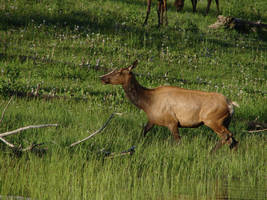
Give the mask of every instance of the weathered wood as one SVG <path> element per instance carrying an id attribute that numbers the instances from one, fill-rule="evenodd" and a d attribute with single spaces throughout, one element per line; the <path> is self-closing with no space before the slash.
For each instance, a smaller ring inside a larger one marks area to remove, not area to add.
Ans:
<path id="1" fill-rule="evenodd" d="M 262 129 L 258 130 L 253 130 L 247 131 L 250 133 L 254 133 L 263 132 L 267 131 L 267 129 Z"/>
<path id="2" fill-rule="evenodd" d="M 13 96 L 12 96 L 5 107 L 3 111 L 1 116 L 0 123 L 1 124 L 5 114 L 6 110 L 13 99 Z"/>
<path id="3" fill-rule="evenodd" d="M 51 127 L 56 127 L 59 125 L 57 124 L 43 124 L 39 125 L 32 125 L 24 127 L 11 131 L 10 131 L 3 133 L 0 134 L 0 137 L 4 137 L 10 135 L 16 134 L 22 131 L 29 129 L 36 128 Z"/>
<path id="4" fill-rule="evenodd" d="M 103 125 L 102 127 L 87 137 L 83 139 L 78 141 L 71 144 L 70 147 L 72 147 L 81 143 L 91 138 L 97 134 L 103 131 L 107 126 L 111 120 L 114 116 L 115 115 L 122 115 L 122 113 L 112 113 L 108 119 Z"/>
<path id="5" fill-rule="evenodd" d="M 209 26 L 209 28 L 216 29 L 222 27 L 222 26 L 228 28 L 235 29 L 239 31 L 245 32 L 250 31 L 250 30 L 255 32 L 256 31 L 255 28 L 263 29 L 267 29 L 267 24 L 264 24 L 259 21 L 256 22 L 244 20 L 239 18 L 231 17 L 230 16 L 226 17 L 222 15 L 219 15 L 216 22 L 213 24 Z"/>
<path id="6" fill-rule="evenodd" d="M 33 128 L 41 128 L 45 127 L 58 126 L 58 124 L 44 124 L 40 125 L 33 125 L 25 127 L 24 127 L 11 131 L 0 134 L 0 140 L 4 143 L 11 148 L 19 155 L 23 152 L 30 151 L 31 151 L 37 147 L 43 144 L 44 143 L 38 144 L 36 144 L 34 143 L 25 148 L 22 148 L 21 145 L 17 146 L 9 142 L 2 137 L 4 137 L 9 135 L 16 134 L 22 131 Z"/>

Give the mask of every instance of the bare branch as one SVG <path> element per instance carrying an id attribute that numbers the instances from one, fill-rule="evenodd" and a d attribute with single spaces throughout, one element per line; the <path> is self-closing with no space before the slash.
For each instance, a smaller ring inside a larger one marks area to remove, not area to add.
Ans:
<path id="1" fill-rule="evenodd" d="M 13 96 L 12 96 L 5 107 L 3 111 L 1 116 L 0 123 L 1 124 L 5 114 L 5 112 L 11 102 L 13 98 Z"/>
<path id="2" fill-rule="evenodd" d="M 103 131 L 109 123 L 114 116 L 115 115 L 122 115 L 122 113 L 112 113 L 108 119 L 103 125 L 102 127 L 87 137 L 83 139 L 71 144 L 70 147 L 72 147 L 85 141 L 89 139 L 99 133 Z"/>
<path id="3" fill-rule="evenodd" d="M 39 146 L 43 145 L 45 143 L 42 143 L 38 144 L 33 144 L 21 150 L 25 152 L 26 151 L 30 151 Z"/>
<path id="4" fill-rule="evenodd" d="M 0 134 L 0 137 L 4 137 L 9 135 L 16 134 L 20 132 L 28 129 L 37 128 L 50 127 L 54 126 L 56 127 L 59 125 L 57 124 L 43 124 L 39 125 L 32 125 L 24 127 L 11 131 L 3 133 Z"/>
<path id="5" fill-rule="evenodd" d="M 0 137 L 0 140 L 10 147 L 12 148 L 16 147 L 14 145 L 10 143 L 6 140 L 4 138 Z"/>
<path id="6" fill-rule="evenodd" d="M 267 131 L 267 129 L 262 129 L 260 130 L 253 130 L 247 131 L 250 133 L 254 133 Z"/>

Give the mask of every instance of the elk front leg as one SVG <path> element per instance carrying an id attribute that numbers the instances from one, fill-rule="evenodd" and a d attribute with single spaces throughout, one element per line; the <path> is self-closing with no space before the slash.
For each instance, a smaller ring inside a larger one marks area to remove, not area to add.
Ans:
<path id="1" fill-rule="evenodd" d="M 150 12 L 151 6 L 151 0 L 147 0 L 147 11 L 145 20 L 143 24 L 144 27 L 147 23 Z"/>

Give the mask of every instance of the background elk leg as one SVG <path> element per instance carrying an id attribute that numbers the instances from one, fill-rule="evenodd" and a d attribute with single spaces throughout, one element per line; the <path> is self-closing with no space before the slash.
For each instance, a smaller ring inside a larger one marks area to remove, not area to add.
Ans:
<path id="1" fill-rule="evenodd" d="M 164 0 L 163 4 L 165 15 L 165 25 L 168 25 L 167 12 L 167 0 Z"/>
<path id="2" fill-rule="evenodd" d="M 162 1 L 164 0 L 159 0 L 158 3 L 158 8 L 157 12 L 158 16 L 158 26 L 159 28 L 162 23 L 162 19 L 161 15 L 162 17 L 162 12 L 163 2 Z"/>
<path id="3" fill-rule="evenodd" d="M 211 2 L 213 0 L 208 0 L 208 4 L 206 10 L 206 16 L 208 13 L 210 8 Z"/>
<path id="4" fill-rule="evenodd" d="M 151 8 L 151 0 L 147 0 L 147 11 L 145 20 L 143 24 L 144 25 L 148 24 L 147 23 L 150 12 Z"/>
<path id="5" fill-rule="evenodd" d="M 197 0 L 191 0 L 193 9 L 193 12 L 196 12 Z"/>
<path id="6" fill-rule="evenodd" d="M 219 0 L 215 0 L 218 14 L 220 13 L 219 4 Z"/>

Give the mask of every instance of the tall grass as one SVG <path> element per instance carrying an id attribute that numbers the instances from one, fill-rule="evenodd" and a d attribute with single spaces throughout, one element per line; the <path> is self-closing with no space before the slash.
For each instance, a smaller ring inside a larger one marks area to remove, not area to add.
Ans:
<path id="1" fill-rule="evenodd" d="M 27 131 L 7 138 L 11 142 L 18 145 L 26 146 L 34 142 L 44 142 L 48 150 L 47 154 L 41 157 L 31 153 L 26 153 L 17 158 L 5 144 L 0 144 L 0 197 L 21 196 L 37 199 L 212 199 L 218 198 L 267 199 L 266 184 L 267 139 L 265 133 L 247 133 L 248 123 L 256 119 L 261 122 L 266 122 L 267 116 L 266 91 L 267 85 L 267 44 L 266 37 L 260 33 L 245 34 L 223 29 L 210 30 L 206 27 L 216 20 L 216 10 L 213 4 L 209 16 L 204 16 L 206 2 L 200 0 L 197 13 L 193 15 L 190 1 L 186 1 L 184 12 L 176 13 L 170 2 L 168 12 L 169 26 L 157 29 L 156 1 L 154 3 L 148 25 L 142 28 L 145 12 L 145 2 L 140 0 L 108 0 L 74 1 L 70 0 L 46 1 L 2 1 L 0 5 L 0 103 L 1 111 L 11 95 L 17 96 L 8 108 L 0 128 L 3 132 L 32 124 L 49 123 L 59 123 L 60 127 Z M 147 87 L 155 87 L 159 85 L 176 85 L 184 88 L 220 92 L 241 105 L 236 110 L 230 128 L 240 143 L 238 151 L 233 153 L 225 146 L 212 156 L 208 153 L 218 140 L 216 134 L 206 127 L 195 129 L 181 129 L 182 143 L 176 146 L 169 131 L 162 127 L 154 127 L 144 139 L 139 132 L 146 121 L 145 114 L 130 104 L 120 86 L 103 86 L 99 80 L 98 76 L 115 67 L 126 67 L 136 59 L 140 62 L 135 71 L 139 82 Z M 250 1 L 233 1 L 220 1 L 222 14 L 267 23 L 266 4 L 264 0 Z M 74 148 L 67 147 L 72 143 L 99 129 L 112 112 L 120 112 L 125 114 L 114 118 L 104 132 Z M 137 146 L 134 155 L 127 157 L 105 158 L 101 150 L 112 152 L 120 152 L 126 150 L 132 146 Z M 37 84 L 41 84 L 40 96 L 55 94 L 61 98 L 49 100 L 28 98 L 27 94 L 36 89 Z"/>

